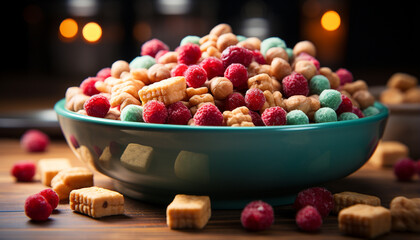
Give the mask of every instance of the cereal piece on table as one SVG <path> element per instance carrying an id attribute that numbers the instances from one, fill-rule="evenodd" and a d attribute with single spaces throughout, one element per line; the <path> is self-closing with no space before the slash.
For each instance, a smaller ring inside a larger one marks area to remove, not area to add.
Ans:
<path id="1" fill-rule="evenodd" d="M 369 162 L 372 166 L 379 167 L 392 167 L 399 159 L 404 158 L 409 156 L 409 149 L 407 146 L 400 142 L 394 141 L 382 141 L 378 144 L 377 148 L 372 156 L 369 161 Z"/>
<path id="2" fill-rule="evenodd" d="M 106 216 L 117 215 L 124 214 L 124 199 L 123 195 L 117 192 L 110 190 L 102 188 L 96 187 L 88 187 L 71 191 L 70 196 L 70 208 L 74 211 L 82 213 L 94 218 L 100 218 Z"/>
<path id="3" fill-rule="evenodd" d="M 66 169 L 71 168 L 71 166 L 70 161 L 66 158 L 45 158 L 47 159 L 43 159 L 39 160 L 37 164 L 38 170 L 41 176 L 41 183 L 47 186 L 51 186 L 51 180 L 56 176 L 59 171 Z"/>
<path id="4" fill-rule="evenodd" d="M 62 170 L 51 180 L 51 186 L 54 191 L 59 195 L 60 200 L 68 199 L 69 195 L 72 190 L 87 187 L 93 186 L 93 173 L 87 169 L 83 167 L 75 167 Z"/>
<path id="5" fill-rule="evenodd" d="M 173 77 L 168 79 L 160 81 L 144 87 L 140 89 L 138 93 L 144 106 L 148 101 L 153 100 L 157 100 L 162 102 L 168 105 L 181 100 L 186 97 L 186 82 L 185 77 Z"/>
<path id="6" fill-rule="evenodd" d="M 360 237 L 364 237 L 373 238 L 383 234 L 388 233 L 391 229 L 391 212 L 387 209 L 381 206 L 373 206 L 362 204 L 357 204 L 350 207 L 344 209 L 339 212 L 338 220 L 339 226 L 340 231 L 346 234 Z"/>
<path id="7" fill-rule="evenodd" d="M 168 206 L 166 211 L 167 225 L 172 229 L 184 229 L 188 228 L 201 229 L 206 225 L 211 216 L 211 209 L 210 198 L 207 196 L 197 196 L 191 195 L 177 194 L 174 199 Z"/>
<path id="8" fill-rule="evenodd" d="M 409 199 L 402 196 L 398 196 L 393 199 L 390 204 L 390 208 L 392 219 L 392 230 L 397 231 L 403 231 L 420 232 L 420 198 L 415 198 Z"/>
<path id="9" fill-rule="evenodd" d="M 342 193 L 337 193 L 333 195 L 334 199 L 334 213 L 338 213 L 343 209 L 350 206 L 357 204 L 363 204 L 375 206 L 380 206 L 381 202 L 381 201 L 378 197 L 359 193 L 353 192 L 340 192 Z"/>

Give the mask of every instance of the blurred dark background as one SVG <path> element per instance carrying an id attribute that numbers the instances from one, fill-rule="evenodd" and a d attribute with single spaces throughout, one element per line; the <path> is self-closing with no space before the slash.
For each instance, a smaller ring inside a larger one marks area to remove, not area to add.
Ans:
<path id="1" fill-rule="evenodd" d="M 203 0 L 199 1 L 187 0 L 68 0 L 66 1 L 13 1 L 3 7 L 1 36 L 2 60 L 0 71 L 1 82 L 0 93 L 0 108 L 6 109 L 13 102 L 23 102 L 30 106 L 43 99 L 52 104 L 63 97 L 67 87 L 79 85 L 86 77 L 95 75 L 100 68 L 109 67 L 115 61 L 119 59 L 130 61 L 139 54 L 142 43 L 152 38 L 157 38 L 168 44 L 173 50 L 185 35 L 205 36 L 215 24 L 224 22 L 231 25 L 234 32 L 248 37 L 255 36 L 262 38 L 277 36 L 285 40 L 288 46 L 292 48 L 298 41 L 308 39 L 316 44 L 321 65 L 331 67 L 334 71 L 341 66 L 350 70 L 356 79 L 364 79 L 371 85 L 383 85 L 394 72 L 407 72 L 420 78 L 419 42 L 420 2 L 403 0 L 388 2 L 378 1 L 286 0 L 281 1 L 269 0 Z M 335 31 L 327 31 L 321 25 L 321 18 L 325 12 L 331 10 L 335 11 L 340 15 L 341 23 Z M 89 21 L 100 25 L 101 35 L 93 29 L 89 32 L 100 39 L 90 42 L 83 36 L 83 29 Z M 63 29 L 68 32 L 60 33 L 60 26 L 65 19 L 72 19 L 77 25 L 77 29 L 73 33 L 71 26 Z"/>

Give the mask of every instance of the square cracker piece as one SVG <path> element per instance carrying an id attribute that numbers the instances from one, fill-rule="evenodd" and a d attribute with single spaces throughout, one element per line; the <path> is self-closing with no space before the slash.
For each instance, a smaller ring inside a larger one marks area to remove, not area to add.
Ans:
<path id="1" fill-rule="evenodd" d="M 347 207 L 357 204 L 365 204 L 375 206 L 379 206 L 381 205 L 381 201 L 379 197 L 359 193 L 353 192 L 340 192 L 342 193 L 337 193 L 333 195 L 334 201 L 334 207 L 333 212 L 337 214 L 338 212 Z"/>
<path id="2" fill-rule="evenodd" d="M 374 153 L 369 160 L 369 164 L 373 166 L 378 168 L 385 167 L 392 167 L 399 159 L 404 158 L 409 156 L 409 148 L 405 145 L 404 144 L 397 141 L 382 141 L 378 144 L 377 148 Z"/>
<path id="3" fill-rule="evenodd" d="M 70 208 L 75 211 L 85 214 L 94 218 L 98 218 L 106 216 L 117 215 L 124 214 L 124 199 L 123 195 L 115 191 L 110 190 L 94 186 L 94 187 L 83 188 L 71 191 L 70 196 Z"/>
<path id="4" fill-rule="evenodd" d="M 393 199 L 390 204 L 390 208 L 392 219 L 392 230 L 397 231 L 407 231 L 420 233 L 420 198 L 413 198 L 409 199 L 402 196 L 398 196 Z"/>
<path id="5" fill-rule="evenodd" d="M 39 172 L 41 176 L 41 181 L 44 185 L 49 186 L 51 186 L 51 180 L 56 176 L 59 171 L 66 169 L 71 168 L 71 166 L 70 161 L 66 158 L 46 158 L 38 161 L 37 166 Z"/>
<path id="6" fill-rule="evenodd" d="M 187 228 L 200 229 L 204 228 L 211 216 L 211 209 L 210 198 L 207 196 L 197 196 L 191 195 L 177 194 L 171 204 L 168 205 L 166 213 L 167 225 L 172 229 L 183 229 Z"/>
<path id="7" fill-rule="evenodd" d="M 86 168 L 82 167 L 75 167 L 62 170 L 51 180 L 51 185 L 53 190 L 57 192 L 60 200 L 68 199 L 69 195 L 72 190 L 87 187 L 93 186 L 93 173 Z"/>

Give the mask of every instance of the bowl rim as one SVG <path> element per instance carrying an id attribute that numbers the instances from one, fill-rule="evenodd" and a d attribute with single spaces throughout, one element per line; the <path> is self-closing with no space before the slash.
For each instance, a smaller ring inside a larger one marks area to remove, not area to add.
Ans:
<path id="1" fill-rule="evenodd" d="M 241 127 L 215 126 L 193 126 L 185 125 L 163 124 L 154 124 L 142 122 L 131 122 L 93 117 L 76 113 L 65 108 L 65 98 L 63 98 L 54 105 L 54 109 L 57 114 L 70 119 L 85 122 L 111 126 L 113 127 L 132 128 L 140 130 L 150 130 L 173 131 L 233 131 L 248 132 L 269 130 L 270 131 L 276 130 L 279 131 L 294 131 L 325 128 L 334 128 L 346 126 L 351 126 L 370 123 L 379 121 L 388 117 L 389 113 L 389 109 L 384 105 L 376 101 L 373 105 L 381 111 L 375 115 L 358 119 L 352 120 L 321 123 L 298 125 L 265 126 Z"/>

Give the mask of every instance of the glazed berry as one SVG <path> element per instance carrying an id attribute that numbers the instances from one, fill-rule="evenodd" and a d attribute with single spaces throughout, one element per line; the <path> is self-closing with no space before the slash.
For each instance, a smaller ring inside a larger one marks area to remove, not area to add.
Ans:
<path id="1" fill-rule="evenodd" d="M 105 96 L 98 94 L 92 96 L 86 101 L 84 105 L 84 109 L 86 110 L 88 116 L 103 118 L 105 117 L 108 112 L 110 108 L 110 102 Z"/>
<path id="2" fill-rule="evenodd" d="M 222 126 L 223 122 L 223 116 L 222 114 L 216 106 L 210 103 L 205 103 L 207 104 L 204 104 L 199 108 L 198 109 L 194 116 L 194 124 L 198 126 Z"/>
<path id="3" fill-rule="evenodd" d="M 355 114 L 360 118 L 363 118 L 364 116 L 363 112 L 358 108 L 356 106 L 352 106 L 352 108 L 351 112 Z"/>
<path id="4" fill-rule="evenodd" d="M 263 55 L 260 51 L 256 50 L 254 50 L 252 51 L 253 55 L 253 60 L 258 63 L 261 64 L 267 64 L 267 63 Z"/>
<path id="5" fill-rule="evenodd" d="M 276 106 L 277 107 L 272 107 L 265 109 L 261 116 L 261 117 L 263 121 L 266 126 L 285 125 L 286 123 L 286 117 L 287 113 L 286 112 L 283 108 Z"/>
<path id="6" fill-rule="evenodd" d="M 33 162 L 29 161 L 20 161 L 16 163 L 15 163 L 12 168 L 11 173 L 16 179 L 17 181 L 22 182 L 28 182 L 32 181 L 34 176 L 36 172 L 36 166 Z"/>
<path id="7" fill-rule="evenodd" d="M 155 56 L 155 59 L 157 63 L 159 59 L 159 58 L 166 54 L 166 53 L 170 51 L 166 50 L 159 50 Z"/>
<path id="8" fill-rule="evenodd" d="M 45 198 L 45 197 L 40 194 L 35 194 L 30 196 L 26 199 L 24 207 L 25 211 L 25 214 L 30 218 L 35 221 L 46 221 L 49 217 L 51 214 L 53 209 L 50 204 Z"/>
<path id="9" fill-rule="evenodd" d="M 261 109 L 263 106 L 266 100 L 263 91 L 257 88 L 252 88 L 248 90 L 245 95 L 245 99 L 246 107 L 251 110 L 257 111 Z"/>
<path id="10" fill-rule="evenodd" d="M 326 217 L 334 207 L 334 202 L 333 195 L 327 189 L 320 187 L 314 187 L 302 191 L 298 193 L 296 200 L 295 198 L 294 207 L 295 209 L 299 210 L 309 205 L 315 207 L 318 211 L 322 217 Z"/>
<path id="11" fill-rule="evenodd" d="M 96 89 L 95 84 L 97 81 L 101 81 L 101 78 L 95 77 L 90 77 L 86 79 L 80 84 L 81 91 L 82 90 L 85 95 L 92 96 L 96 94 L 97 94 L 101 93 Z"/>
<path id="12" fill-rule="evenodd" d="M 352 112 L 353 106 L 352 102 L 351 101 L 346 95 L 342 94 L 341 95 L 341 102 L 339 106 L 336 111 L 337 115 L 340 115 L 341 113 L 348 112 Z"/>
<path id="13" fill-rule="evenodd" d="M 161 123 L 161 124 L 166 122 L 168 117 L 168 111 L 164 104 L 164 103 L 161 102 L 156 100 L 151 100 L 146 103 L 143 108 L 143 120 L 148 123 Z"/>
<path id="14" fill-rule="evenodd" d="M 178 64 L 176 67 L 171 70 L 171 77 L 182 76 L 184 76 L 185 71 L 188 69 L 188 65 L 184 64 Z"/>
<path id="15" fill-rule="evenodd" d="M 245 106 L 246 106 L 245 99 L 243 95 L 237 92 L 235 92 L 231 94 L 225 99 L 225 105 L 224 103 L 225 110 L 231 111 L 238 107 Z"/>
<path id="16" fill-rule="evenodd" d="M 190 110 L 181 102 L 180 101 L 172 104 L 167 107 L 168 111 L 168 117 L 167 122 L 168 124 L 187 125 L 188 122 L 192 117 Z"/>
<path id="17" fill-rule="evenodd" d="M 309 205 L 299 210 L 296 216 L 296 223 L 301 230 L 309 232 L 317 231 L 322 225 L 322 218 L 317 209 L 312 206 Z"/>
<path id="18" fill-rule="evenodd" d="M 249 115 L 251 116 L 253 124 L 256 126 L 265 126 L 264 122 L 263 122 L 259 113 L 253 111 L 249 111 Z"/>
<path id="19" fill-rule="evenodd" d="M 401 181 L 411 181 L 414 176 L 416 172 L 416 161 L 415 163 L 412 159 L 406 158 L 402 158 L 404 159 L 401 159 L 394 164 L 394 173 L 398 180 Z"/>
<path id="20" fill-rule="evenodd" d="M 228 78 L 232 83 L 233 87 L 239 89 L 245 89 L 247 88 L 248 74 L 246 67 L 241 64 L 236 63 L 229 65 L 226 69 L 224 73 L 224 77 Z"/>
<path id="21" fill-rule="evenodd" d="M 303 52 L 301 53 L 296 57 L 295 62 L 297 62 L 303 60 L 311 61 L 315 66 L 318 71 L 320 68 L 320 62 L 312 56 L 307 53 Z"/>
<path id="22" fill-rule="evenodd" d="M 47 188 L 47 189 L 42 190 L 39 194 L 43 196 L 47 201 L 49 203 L 53 210 L 57 208 L 59 201 L 59 197 L 57 193 L 53 190 L 51 188 Z"/>
<path id="23" fill-rule="evenodd" d="M 196 64 L 200 58 L 201 56 L 201 51 L 199 46 L 195 44 L 191 43 L 187 43 L 187 44 L 181 46 L 177 48 L 176 52 L 178 53 L 178 63 L 186 64 L 187 65 Z"/>
<path id="24" fill-rule="evenodd" d="M 107 67 L 108 68 L 104 68 L 99 71 L 96 76 L 98 78 L 102 81 L 103 81 L 107 78 L 111 76 L 111 68 Z"/>
<path id="25" fill-rule="evenodd" d="M 197 88 L 202 86 L 205 82 L 207 79 L 207 74 L 205 70 L 201 67 L 198 65 L 192 65 L 188 67 L 188 68 L 184 73 L 185 79 L 189 87 Z"/>
<path id="26" fill-rule="evenodd" d="M 307 81 L 303 75 L 299 73 L 293 73 L 283 78 L 282 83 L 283 90 L 286 97 L 290 97 L 296 95 L 301 95 L 308 96 L 309 92 L 308 82 Z"/>
<path id="27" fill-rule="evenodd" d="M 351 72 L 344 68 L 339 68 L 335 73 L 337 74 L 340 80 L 340 84 L 341 86 L 347 83 L 351 83 L 353 80 L 353 76 Z"/>
<path id="28" fill-rule="evenodd" d="M 41 131 L 34 129 L 30 129 L 23 134 L 20 140 L 20 144 L 23 149 L 29 152 L 42 152 L 46 150 L 50 142 L 48 135 L 47 135 Z"/>
<path id="29" fill-rule="evenodd" d="M 270 228 L 274 221 L 274 212 L 272 206 L 265 202 L 259 200 L 257 201 L 253 201 L 246 205 L 241 214 L 241 222 L 243 227 L 248 230 L 253 231 L 260 231 L 265 230 Z"/>
<path id="30" fill-rule="evenodd" d="M 223 51 L 221 55 L 221 59 L 225 68 L 234 63 L 238 63 L 243 65 L 247 68 L 252 61 L 253 59 L 253 53 L 247 49 L 242 47 L 236 46 L 235 45 L 227 48 Z"/>
<path id="31" fill-rule="evenodd" d="M 141 56 L 148 55 L 152 57 L 155 57 L 157 53 L 161 50 L 169 50 L 169 48 L 166 44 L 161 41 L 157 39 L 151 39 L 143 44 L 141 48 Z"/>
<path id="32" fill-rule="evenodd" d="M 208 79 L 211 79 L 215 77 L 223 76 L 225 68 L 224 69 L 223 63 L 221 60 L 215 57 L 207 57 L 209 58 L 205 58 L 200 64 L 201 67 L 206 71 Z"/>

